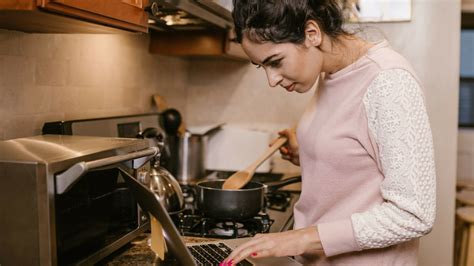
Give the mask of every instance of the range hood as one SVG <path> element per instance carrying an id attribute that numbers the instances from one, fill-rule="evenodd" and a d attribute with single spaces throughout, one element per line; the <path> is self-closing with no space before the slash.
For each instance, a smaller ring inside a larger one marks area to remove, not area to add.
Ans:
<path id="1" fill-rule="evenodd" d="M 231 29 L 233 25 L 231 13 L 232 5 L 232 0 L 150 0 L 147 8 L 149 15 L 149 28 L 160 31 L 175 30 L 200 30 L 212 28 L 218 28 L 226 30 Z"/>
<path id="2" fill-rule="evenodd" d="M 149 4 L 147 8 L 149 15 L 150 41 L 150 53 L 170 56 L 193 57 L 224 57 L 235 59 L 249 61 L 247 57 L 239 44 L 234 41 L 233 22 L 231 13 L 232 7 L 232 0 L 150 0 Z"/>

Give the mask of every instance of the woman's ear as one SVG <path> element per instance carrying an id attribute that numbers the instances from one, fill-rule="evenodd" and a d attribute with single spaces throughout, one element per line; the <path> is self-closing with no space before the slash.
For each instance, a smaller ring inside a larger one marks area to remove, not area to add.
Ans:
<path id="1" fill-rule="evenodd" d="M 321 45 L 322 39 L 322 33 L 319 26 L 317 22 L 313 20 L 309 20 L 306 22 L 305 29 L 305 45 L 308 47 L 317 47 Z"/>

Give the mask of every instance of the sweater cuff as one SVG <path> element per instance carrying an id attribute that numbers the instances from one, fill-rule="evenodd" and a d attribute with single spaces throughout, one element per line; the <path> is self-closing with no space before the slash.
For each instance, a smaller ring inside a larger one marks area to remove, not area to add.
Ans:
<path id="1" fill-rule="evenodd" d="M 344 253 L 361 250 L 355 239 L 351 219 L 346 219 L 333 222 L 326 223 L 322 223 L 317 225 L 321 243 L 323 247 L 324 252 L 327 257 L 332 256 Z"/>

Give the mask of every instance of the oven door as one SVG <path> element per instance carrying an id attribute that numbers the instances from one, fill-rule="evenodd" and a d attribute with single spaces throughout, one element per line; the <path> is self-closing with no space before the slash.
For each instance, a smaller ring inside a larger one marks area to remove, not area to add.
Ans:
<path id="1" fill-rule="evenodd" d="M 149 169 L 148 160 L 157 152 L 156 148 L 151 148 L 142 151 L 89 162 L 81 162 L 74 165 L 63 173 L 56 176 L 55 211 L 57 265 L 84 264 L 93 264 L 127 243 L 147 229 L 149 225 L 142 218 L 141 212 L 134 197 L 119 172 L 118 166 L 125 164 L 132 174 L 139 179 L 142 174 Z"/>

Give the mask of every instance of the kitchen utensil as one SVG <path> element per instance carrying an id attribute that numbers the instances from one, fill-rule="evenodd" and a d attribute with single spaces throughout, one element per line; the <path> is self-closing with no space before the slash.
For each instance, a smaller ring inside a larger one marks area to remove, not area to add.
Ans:
<path id="1" fill-rule="evenodd" d="M 286 179 L 264 184 L 256 182 L 250 182 L 244 187 L 238 190 L 225 190 L 221 188 L 225 180 L 221 179 L 208 181 L 202 181 L 197 184 L 198 207 L 202 213 L 207 217 L 221 219 L 228 219 L 239 220 L 251 218 L 260 212 L 264 205 L 264 194 L 269 191 L 272 191 L 284 186 L 301 181 L 301 176 L 297 176 Z"/>
<path id="2" fill-rule="evenodd" d="M 173 175 L 177 177 L 179 164 L 179 137 L 178 129 L 181 124 L 181 116 L 179 112 L 175 109 L 170 108 L 162 112 L 160 116 L 160 124 L 166 132 L 165 146 L 169 153 L 169 158 L 163 158 L 164 164 L 163 164 L 168 170 Z"/>
<path id="3" fill-rule="evenodd" d="M 161 113 L 161 123 L 164 129 L 167 134 L 172 136 L 177 135 L 178 131 L 179 128 L 182 122 L 182 118 L 181 115 L 178 110 L 172 108 L 168 108 L 170 109 L 167 109 Z"/>
<path id="4" fill-rule="evenodd" d="M 169 108 L 167 101 L 166 102 L 165 98 L 158 94 L 154 94 L 152 97 L 153 101 L 156 107 L 158 112 L 163 112 L 169 109 L 171 109 L 173 108 Z M 178 113 L 180 117 L 180 123 L 178 123 L 179 125 L 177 129 L 177 131 L 181 136 L 186 131 L 186 127 L 184 123 L 180 114 Z M 174 109 L 173 110 L 177 112 L 176 109 Z"/>
<path id="5" fill-rule="evenodd" d="M 268 158 L 277 150 L 288 141 L 286 137 L 281 137 L 270 146 L 260 158 L 250 165 L 245 169 L 241 171 L 236 172 L 225 181 L 222 188 L 227 190 L 234 189 L 239 189 L 243 187 L 250 181 L 259 165 Z"/>
<path id="6" fill-rule="evenodd" d="M 156 107 L 158 112 L 160 112 L 166 110 L 168 107 L 168 105 L 165 99 L 161 96 L 157 94 L 153 95 L 153 101 Z"/>

